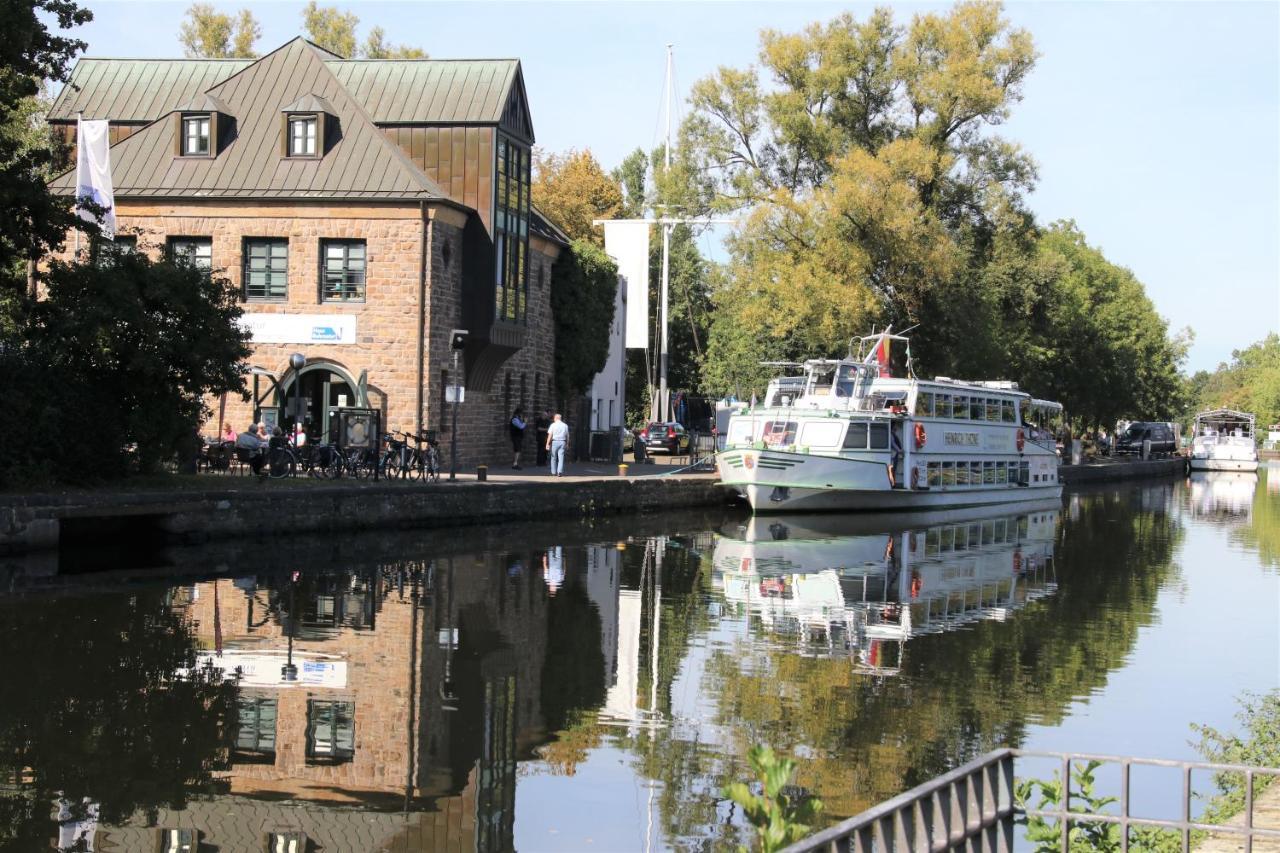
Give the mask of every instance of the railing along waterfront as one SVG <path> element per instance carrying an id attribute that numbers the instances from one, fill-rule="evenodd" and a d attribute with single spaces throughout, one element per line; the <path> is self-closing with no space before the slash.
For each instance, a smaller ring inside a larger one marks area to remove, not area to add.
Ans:
<path id="1" fill-rule="evenodd" d="M 1028 817 L 1056 821 L 1060 851 L 1070 850 L 1072 826 L 1114 824 L 1120 827 L 1119 849 L 1128 852 L 1132 843 L 1130 828 L 1151 827 L 1179 833 L 1182 851 L 1190 853 L 1193 832 L 1201 831 L 1227 838 L 1251 853 L 1254 841 L 1268 839 L 1280 844 L 1280 827 L 1255 827 L 1255 780 L 1260 776 L 1280 777 L 1280 768 L 1072 753 L 1032 751 L 1007 748 L 996 750 L 786 848 L 784 852 L 825 851 L 832 853 L 904 853 L 908 851 L 1013 851 L 1016 828 Z M 1192 772 L 1239 774 L 1244 779 L 1245 801 L 1238 823 L 1214 824 L 1192 819 Z M 1181 778 L 1181 808 L 1178 819 L 1139 817 L 1132 814 L 1131 773 L 1133 767 L 1177 768 Z M 1065 786 L 1053 808 L 1033 808 L 1018 802 L 1015 793 L 1014 759 L 1054 760 Z M 1072 811 L 1072 798 L 1082 799 L 1072 769 L 1096 761 L 1100 766 L 1120 765 L 1119 813 Z"/>

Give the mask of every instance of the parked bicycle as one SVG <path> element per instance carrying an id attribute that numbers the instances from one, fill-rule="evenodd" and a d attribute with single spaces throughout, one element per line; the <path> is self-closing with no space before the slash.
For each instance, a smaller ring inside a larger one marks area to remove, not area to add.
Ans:
<path id="1" fill-rule="evenodd" d="M 417 434 L 402 431 L 384 435 L 383 440 L 387 447 L 382 459 L 383 473 L 388 479 L 401 479 L 435 481 L 439 479 L 439 455 L 433 431 L 424 430 Z M 403 440 L 396 439 L 396 435 L 402 436 Z"/>

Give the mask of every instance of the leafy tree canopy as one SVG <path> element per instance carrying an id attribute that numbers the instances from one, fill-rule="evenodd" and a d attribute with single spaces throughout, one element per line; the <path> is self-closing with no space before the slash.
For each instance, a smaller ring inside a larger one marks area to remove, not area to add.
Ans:
<path id="1" fill-rule="evenodd" d="M 356 39 L 355 30 L 360 20 L 354 13 L 341 11 L 335 7 L 319 7 L 316 0 L 311 0 L 302 11 L 303 28 L 312 42 L 340 56 L 349 58 L 356 55 Z"/>
<path id="2" fill-rule="evenodd" d="M 52 264 L 44 278 L 45 297 L 27 307 L 10 341 L 0 351 L 0 370 L 14 423 L 47 440 L 19 443 L 0 465 L 0 482 L 84 481 L 152 471 L 178 454 L 194 458 L 195 429 L 208 414 L 203 398 L 229 391 L 244 394 L 245 360 L 249 357 L 248 334 L 237 323 L 242 313 L 237 291 L 229 282 L 187 265 L 151 261 L 144 253 L 109 253 L 96 264 Z M 93 451 L 85 454 L 82 438 L 92 433 Z"/>
<path id="3" fill-rule="evenodd" d="M 715 306 L 705 361 L 704 389 L 711 394 L 760 392 L 769 375 L 755 363 L 762 358 L 791 360 L 845 353 L 850 339 L 876 325 L 915 326 L 912 357 L 917 374 L 1013 379 L 1042 397 L 1056 394 L 1079 423 L 1103 423 L 1120 416 L 1161 418 L 1178 405 L 1178 367 L 1189 339 L 1171 335 L 1133 274 L 1110 263 L 1069 223 L 1041 232 L 1023 201 L 1037 174 L 1028 154 L 991 131 L 1008 117 L 1038 56 L 1028 32 L 1009 25 L 998 2 L 962 2 L 943 12 L 919 14 L 903 26 L 884 8 L 859 21 L 848 13 L 796 33 L 762 32 L 759 68 L 724 68 L 694 85 L 676 162 L 664 180 L 682 189 L 685 206 L 741 210 L 741 226 L 729 242 L 728 282 L 713 294 Z"/>
<path id="4" fill-rule="evenodd" d="M 1266 338 L 1241 350 L 1233 351 L 1231 362 L 1220 364 L 1214 372 L 1202 371 L 1191 378 L 1191 406 L 1186 413 L 1191 416 L 1197 411 L 1225 407 L 1255 413 L 1260 430 L 1265 430 L 1267 426 L 1280 422 L 1280 335 L 1271 332 Z"/>
<path id="5" fill-rule="evenodd" d="M 242 9 L 235 16 L 217 11 L 213 5 L 208 3 L 195 3 L 187 9 L 178 37 L 184 46 L 185 56 L 193 58 L 254 58 L 258 56 L 255 45 L 261 34 L 261 26 L 249 9 Z"/>
<path id="6" fill-rule="evenodd" d="M 374 26 L 369 32 L 362 48 L 362 53 L 365 58 L 372 59 L 428 59 L 428 54 L 420 48 L 403 45 L 397 45 L 387 42 L 385 36 L 385 31 L 382 27 Z"/>
<path id="7" fill-rule="evenodd" d="M 532 197 L 539 210 L 574 240 L 586 240 L 603 247 L 603 229 L 592 224 L 593 220 L 616 218 L 623 209 L 623 194 L 618 181 L 603 170 L 590 150 L 571 150 L 562 154 L 535 151 Z"/>
<path id="8" fill-rule="evenodd" d="M 604 366 L 608 358 L 610 327 L 613 322 L 618 278 L 616 265 L 601 248 L 584 239 L 575 239 L 569 248 L 561 253 L 553 268 L 551 302 L 555 325 L 555 373 L 558 392 L 563 398 L 581 393 L 590 385 L 592 379 Z"/>
<path id="9" fill-rule="evenodd" d="M 86 46 L 83 41 L 49 32 L 52 23 L 62 32 L 92 20 L 92 14 L 69 0 L 17 0 L 0 4 L 0 86 L 0 290 L 19 291 L 26 285 L 21 261 L 38 259 L 61 244 L 68 229 L 77 221 L 72 214 L 69 201 L 50 194 L 45 181 L 60 157 L 46 134 L 33 122 L 37 98 L 45 81 L 66 81 L 72 59 Z"/>

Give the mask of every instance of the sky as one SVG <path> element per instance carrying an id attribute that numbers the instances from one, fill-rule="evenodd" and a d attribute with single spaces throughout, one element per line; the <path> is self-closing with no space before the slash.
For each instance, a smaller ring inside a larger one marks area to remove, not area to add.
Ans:
<path id="1" fill-rule="evenodd" d="M 1028 201 L 1042 224 L 1070 218 L 1111 261 L 1132 269 L 1173 331 L 1188 326 L 1196 333 L 1186 370 L 1212 369 L 1238 349 L 1280 330 L 1280 2 L 1021 2 L 1005 6 L 1011 23 L 1030 31 L 1041 56 L 1011 117 L 997 132 L 1023 146 L 1039 164 L 1039 183 Z M 550 151 L 588 148 L 610 169 L 633 148 L 652 148 L 661 138 L 665 45 L 673 43 L 679 95 L 721 65 L 743 68 L 756 62 L 760 29 L 792 31 L 847 11 L 864 18 L 873 4 L 776 2 L 709 2 L 333 3 L 360 16 L 359 37 L 375 24 L 384 28 L 390 41 L 420 46 L 436 58 L 518 57 L 522 63 L 538 145 Z M 188 3 L 84 1 L 96 18 L 76 34 L 88 43 L 87 55 L 118 57 L 182 56 L 176 33 Z M 299 33 L 301 2 L 214 3 L 226 11 L 250 4 L 264 31 L 258 49 L 268 51 Z M 903 23 L 917 12 L 945 10 L 945 4 L 889 4 Z M 714 234 L 705 236 L 703 250 L 714 257 L 724 257 Z"/>

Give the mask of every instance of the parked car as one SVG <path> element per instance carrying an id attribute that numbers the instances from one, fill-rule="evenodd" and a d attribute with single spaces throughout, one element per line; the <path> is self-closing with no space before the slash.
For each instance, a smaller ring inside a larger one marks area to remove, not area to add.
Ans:
<path id="1" fill-rule="evenodd" d="M 638 438 L 645 446 L 649 453 L 662 452 L 674 455 L 682 454 L 688 452 L 690 439 L 689 435 L 683 426 L 677 422 L 669 422 L 665 423 L 651 422 L 640 432 Z"/>
<path id="2" fill-rule="evenodd" d="M 1174 454 L 1178 450 L 1174 433 L 1169 424 L 1160 422 L 1133 422 L 1117 437 L 1112 452 L 1117 455 L 1142 453 L 1144 441 L 1151 441 L 1151 452 L 1153 456 Z"/>

